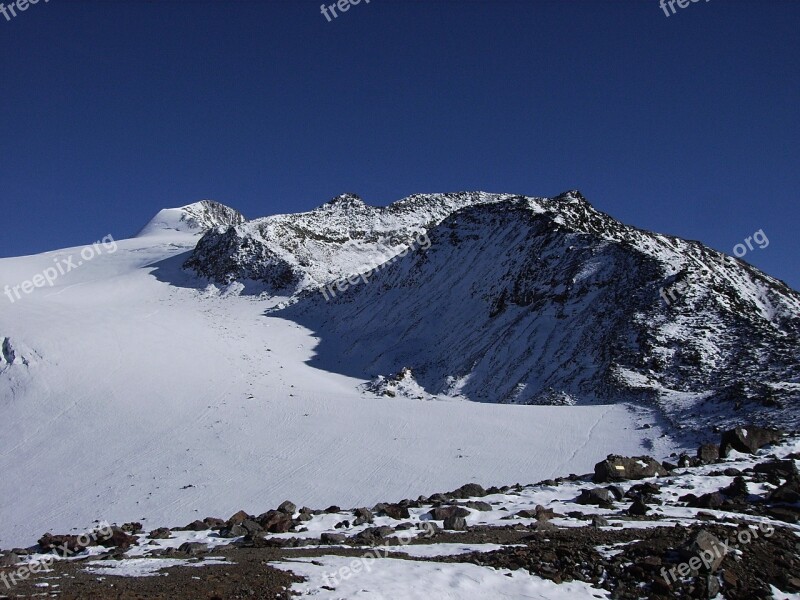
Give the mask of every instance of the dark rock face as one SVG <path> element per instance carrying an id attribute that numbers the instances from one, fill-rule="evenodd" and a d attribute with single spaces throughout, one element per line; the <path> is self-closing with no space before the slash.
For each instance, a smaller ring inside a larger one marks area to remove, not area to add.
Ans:
<path id="1" fill-rule="evenodd" d="M 491 511 L 492 507 L 489 503 L 481 501 L 469 501 L 465 503 L 464 502 L 464 506 L 480 511 L 485 512 Z"/>
<path id="2" fill-rule="evenodd" d="M 111 535 L 106 537 L 100 536 L 97 540 L 98 544 L 110 548 L 116 548 L 122 550 L 127 550 L 138 543 L 137 538 L 129 535 L 117 527 L 111 527 Z"/>
<path id="3" fill-rule="evenodd" d="M 579 504 L 586 505 L 611 506 L 613 501 L 613 497 L 607 489 L 596 488 L 589 490 L 583 489 L 576 501 Z"/>
<path id="4" fill-rule="evenodd" d="M 794 460 L 777 460 L 755 465 L 754 470 L 757 473 L 762 473 L 776 476 L 782 479 L 791 479 L 799 477 L 798 471 L 796 466 Z"/>
<path id="5" fill-rule="evenodd" d="M 323 533 L 321 536 L 321 542 L 325 544 L 329 544 L 336 545 L 343 544 L 347 538 L 345 534 L 333 533 Z"/>
<path id="6" fill-rule="evenodd" d="M 207 524 L 204 521 L 196 520 L 185 527 L 184 530 L 193 531 L 204 531 L 209 529 Z"/>
<path id="7" fill-rule="evenodd" d="M 635 516 L 645 516 L 649 512 L 649 508 L 641 499 L 637 498 L 628 509 L 628 514 Z"/>
<path id="8" fill-rule="evenodd" d="M 244 521 L 251 518 L 249 514 L 244 511 L 239 511 L 230 517 L 226 523 L 229 527 L 234 524 L 240 524 Z"/>
<path id="9" fill-rule="evenodd" d="M 215 530 L 219 530 L 225 527 L 226 523 L 221 519 L 213 517 L 206 517 L 203 521 L 208 527 L 208 529 Z"/>
<path id="10" fill-rule="evenodd" d="M 719 492 L 713 492 L 702 495 L 698 499 L 697 497 L 691 498 L 688 501 L 689 506 L 696 508 L 718 509 L 722 507 L 725 501 L 725 497 Z"/>
<path id="11" fill-rule="evenodd" d="M 287 514 L 291 516 L 298 510 L 295 504 L 287 500 L 282 503 L 277 509 L 279 511 Z"/>
<path id="12" fill-rule="evenodd" d="M 454 516 L 450 516 L 444 520 L 443 527 L 445 530 L 462 531 L 467 529 L 466 520 L 462 517 Z"/>
<path id="13" fill-rule="evenodd" d="M 701 530 L 692 537 L 681 549 L 681 553 L 687 561 L 693 557 L 706 557 L 706 561 L 704 564 L 711 573 L 716 572 L 722 564 L 726 553 L 724 544 L 715 536 L 707 531 Z"/>
<path id="14" fill-rule="evenodd" d="M 194 542 L 184 542 L 178 549 L 178 551 L 187 554 L 191 556 L 196 556 L 207 553 L 209 549 L 207 545 L 202 543 Z"/>
<path id="15" fill-rule="evenodd" d="M 791 504 L 795 504 L 800 502 L 800 479 L 794 478 L 789 480 L 785 483 L 770 493 L 769 500 L 773 502 Z"/>
<path id="16" fill-rule="evenodd" d="M 607 527 L 609 526 L 609 521 L 603 517 L 598 515 L 592 516 L 592 526 L 596 528 Z"/>
<path id="17" fill-rule="evenodd" d="M 720 447 L 715 444 L 704 444 L 698 448 L 697 457 L 703 464 L 710 464 L 718 462 L 720 455 Z"/>
<path id="18" fill-rule="evenodd" d="M 457 506 L 445 506 L 434 508 L 425 515 L 434 520 L 439 521 L 443 521 L 451 517 L 469 517 L 470 511 L 464 508 Z"/>
<path id="19" fill-rule="evenodd" d="M 731 449 L 743 453 L 755 454 L 760 449 L 766 445 L 780 441 L 783 436 L 781 431 L 774 429 L 770 429 L 754 426 L 748 426 L 746 427 L 740 427 L 724 432 L 721 437 L 720 456 L 726 457 Z"/>
<path id="20" fill-rule="evenodd" d="M 448 495 L 457 499 L 466 499 L 476 497 L 483 497 L 489 494 L 487 492 L 482 486 L 474 483 L 466 484 L 449 493 Z"/>
<path id="21" fill-rule="evenodd" d="M 126 532 L 134 535 L 142 532 L 143 530 L 142 524 L 138 522 L 130 522 L 122 525 L 121 529 Z"/>
<path id="22" fill-rule="evenodd" d="M 653 458 L 645 456 L 628 458 L 616 455 L 609 455 L 605 460 L 595 465 L 593 480 L 597 483 L 613 482 L 629 480 L 635 480 L 659 476 L 667 476 L 667 471 Z"/>
<path id="23" fill-rule="evenodd" d="M 363 508 L 358 508 L 353 511 L 355 516 L 354 525 L 356 526 L 361 525 L 367 523 L 372 523 L 374 518 L 373 513 L 368 508 L 362 507 Z"/>
<path id="24" fill-rule="evenodd" d="M 158 528 L 150 532 L 150 533 L 147 537 L 152 540 L 169 539 L 172 537 L 170 529 L 161 527 L 163 528 Z"/>
<path id="25" fill-rule="evenodd" d="M 394 531 L 391 527 L 383 526 L 375 527 L 365 529 L 354 537 L 354 540 L 360 543 L 376 544 L 382 541 Z"/>
<path id="26" fill-rule="evenodd" d="M 739 499 L 746 499 L 749 495 L 748 487 L 743 477 L 737 476 L 731 484 L 731 485 L 719 491 L 730 498 Z"/>
<path id="27" fill-rule="evenodd" d="M 290 515 L 276 510 L 272 510 L 259 516 L 257 522 L 266 531 L 272 533 L 285 533 L 291 530 L 294 524 Z M 242 525 L 244 528 L 244 523 Z"/>
<path id="28" fill-rule="evenodd" d="M 410 518 L 410 514 L 408 508 L 399 504 L 384 504 L 380 512 L 393 519 L 398 520 Z"/>
<path id="29" fill-rule="evenodd" d="M 39 539 L 38 544 L 43 552 L 57 551 L 59 554 L 63 555 L 65 551 L 71 553 L 77 552 L 85 548 L 78 541 L 78 536 L 68 535 L 53 535 L 47 532 Z"/>

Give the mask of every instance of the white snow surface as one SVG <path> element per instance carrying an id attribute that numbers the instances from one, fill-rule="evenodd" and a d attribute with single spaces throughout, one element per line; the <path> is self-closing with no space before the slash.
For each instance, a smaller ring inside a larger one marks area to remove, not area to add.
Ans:
<path id="1" fill-rule="evenodd" d="M 306 582 L 292 585 L 292 591 L 300 596 L 324 600 L 368 599 L 373 600 L 461 600 L 469 598 L 478 598 L 492 600 L 511 599 L 560 600 L 608 598 L 609 593 L 581 582 L 573 582 L 557 584 L 530 574 L 523 570 L 491 569 L 467 563 L 446 564 L 392 559 L 375 559 L 367 563 L 369 570 L 350 574 L 349 578 L 340 580 L 334 590 L 325 589 L 327 575 L 361 562 L 357 559 L 334 556 L 325 556 L 312 559 L 271 563 L 273 567 L 288 570 L 310 579 Z"/>
<path id="2" fill-rule="evenodd" d="M 572 472 L 586 473 L 608 453 L 667 455 L 677 444 L 657 427 L 641 431 L 642 409 L 636 415 L 624 406 L 522 406 L 380 397 L 359 390 L 367 382 L 309 366 L 319 339 L 297 323 L 264 313 L 283 299 L 239 296 L 237 287 L 197 289 L 195 280 L 179 268 L 198 241 L 197 232 L 167 229 L 118 243 L 116 252 L 105 252 L 14 303 L 0 295 L 0 344 L 6 343 L 10 359 L 0 365 L 0 548 L 32 544 L 45 531 L 64 533 L 88 530 L 96 519 L 112 522 L 142 521 L 146 527 L 177 526 L 210 515 L 225 518 L 240 508 L 257 514 L 287 499 L 311 507 L 367 505 L 450 490 L 472 481 L 487 485 L 527 483 Z M 64 257 L 79 254 L 80 247 L 33 256 L 0 260 L 0 288 L 28 280 Z"/>

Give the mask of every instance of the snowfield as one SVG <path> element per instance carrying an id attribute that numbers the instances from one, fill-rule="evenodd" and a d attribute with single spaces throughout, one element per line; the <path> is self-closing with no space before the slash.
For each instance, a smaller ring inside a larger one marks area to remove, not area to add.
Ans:
<path id="1" fill-rule="evenodd" d="M 0 340 L 4 359 L 0 364 L 0 547 L 29 546 L 45 531 L 84 531 L 98 518 L 118 523 L 138 519 L 147 526 L 180 525 L 211 515 L 225 518 L 239 509 L 257 513 L 288 499 L 311 507 L 367 505 L 453 489 L 470 481 L 490 485 L 529 483 L 567 473 L 586 473 L 608 453 L 666 455 L 681 445 L 658 428 L 641 429 L 642 422 L 657 423 L 646 411 L 623 406 L 523 406 L 381 397 L 363 391 L 365 381 L 311 367 L 319 341 L 310 330 L 267 311 L 286 298 L 239 296 L 235 284 L 229 290 L 200 284 L 180 268 L 200 237 L 194 231 L 167 223 L 131 240 L 118 241 L 116 252 L 106 252 L 15 303 L 0 295 Z M 66 256 L 79 254 L 80 248 L 0 261 L 0 287 L 22 283 Z M 495 584 L 506 593 L 545 593 L 541 583 L 498 575 Z"/>

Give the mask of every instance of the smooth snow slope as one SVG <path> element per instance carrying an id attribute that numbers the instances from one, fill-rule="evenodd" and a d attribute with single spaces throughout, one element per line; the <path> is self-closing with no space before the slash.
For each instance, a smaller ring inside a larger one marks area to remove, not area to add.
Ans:
<path id="1" fill-rule="evenodd" d="M 650 417 L 621 406 L 567 407 L 506 406 L 453 401 L 420 401 L 363 395 L 357 388 L 362 381 L 309 367 L 318 339 L 294 322 L 264 314 L 280 300 L 238 296 L 234 290 L 202 289 L 179 268 L 199 237 L 174 230 L 118 242 L 118 251 L 101 255 L 14 303 L 0 295 L 0 342 L 6 360 L 0 366 L 0 548 L 31 544 L 45 531 L 83 530 L 97 518 L 112 521 L 142 520 L 146 527 L 183 525 L 207 514 L 226 518 L 240 508 L 259 513 L 287 499 L 314 507 L 363 505 L 450 490 L 472 480 L 485 485 L 533 482 L 548 477 L 587 471 L 609 452 L 665 454 L 675 445 L 656 428 L 638 431 L 636 421 Z M 20 284 L 80 248 L 0 261 L 0 286 Z"/>

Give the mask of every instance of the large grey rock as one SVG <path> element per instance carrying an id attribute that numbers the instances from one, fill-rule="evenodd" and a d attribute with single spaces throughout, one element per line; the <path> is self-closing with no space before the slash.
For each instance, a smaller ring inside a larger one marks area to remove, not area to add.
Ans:
<path id="1" fill-rule="evenodd" d="M 451 516 L 444 520 L 443 525 L 444 530 L 462 531 L 467 529 L 466 520 L 462 517 L 455 516 Z"/>
<path id="2" fill-rule="evenodd" d="M 743 453 L 755 454 L 761 448 L 769 444 L 777 442 L 781 440 L 783 436 L 782 432 L 776 429 L 770 429 L 754 426 L 747 426 L 745 427 L 740 427 L 724 432 L 721 437 L 720 452 L 720 456 L 727 457 L 731 449 Z"/>
<path id="3" fill-rule="evenodd" d="M 280 504 L 280 506 L 276 509 L 279 511 L 287 514 L 291 517 L 296 512 L 297 508 L 295 504 L 287 500 Z"/>
<path id="4" fill-rule="evenodd" d="M 715 444 L 703 444 L 698 448 L 697 457 L 703 464 L 709 464 L 716 463 L 720 458 L 720 447 Z"/>
<path id="5" fill-rule="evenodd" d="M 703 569 L 713 573 L 718 570 L 722 563 L 726 553 L 724 544 L 714 535 L 702 529 L 690 539 L 681 549 L 681 553 L 686 560 L 696 556 L 702 560 L 705 558 Z"/>
<path id="6" fill-rule="evenodd" d="M 345 534 L 335 533 L 322 533 L 321 536 L 321 542 L 325 544 L 343 544 L 347 539 Z"/>
<path id="7" fill-rule="evenodd" d="M 578 504 L 587 505 L 609 506 L 613 504 L 613 496 L 607 489 L 597 488 L 592 489 L 583 489 L 576 501 Z"/>
<path id="8" fill-rule="evenodd" d="M 468 517 L 471 511 L 459 506 L 443 506 L 434 508 L 425 515 L 434 520 L 439 521 L 443 521 L 451 517 Z"/>
<path id="9" fill-rule="evenodd" d="M 623 481 L 628 480 L 635 480 L 659 476 L 667 476 L 667 471 L 659 463 L 652 458 L 647 456 L 631 457 L 631 458 L 615 455 L 609 455 L 605 460 L 595 465 L 593 480 L 598 483 Z"/>
<path id="10" fill-rule="evenodd" d="M 487 491 L 478 484 L 474 483 L 470 483 L 464 485 L 449 493 L 448 495 L 454 498 L 460 499 L 464 499 L 476 497 L 483 497 L 487 495 Z"/>

